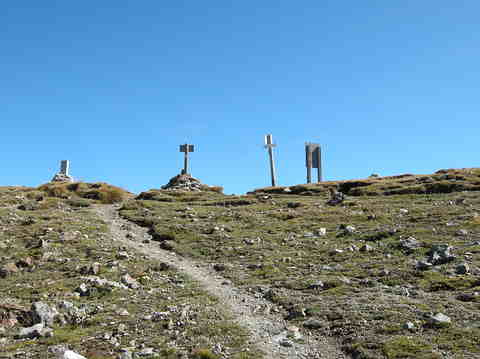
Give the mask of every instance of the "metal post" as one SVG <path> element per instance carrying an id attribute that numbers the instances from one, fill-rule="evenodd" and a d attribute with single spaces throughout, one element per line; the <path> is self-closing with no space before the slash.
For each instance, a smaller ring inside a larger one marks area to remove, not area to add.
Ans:
<path id="1" fill-rule="evenodd" d="M 312 182 L 311 179 L 312 161 L 312 156 L 313 154 L 309 145 L 307 145 L 307 184 L 309 184 Z"/>
<path id="2" fill-rule="evenodd" d="M 318 175 L 317 180 L 318 178 L 318 183 L 322 182 L 322 155 L 321 146 L 319 146 L 318 149 Z"/>
<path id="3" fill-rule="evenodd" d="M 67 160 L 62 160 L 61 162 L 60 173 L 67 176 L 69 175 L 69 161 Z"/>
<path id="4" fill-rule="evenodd" d="M 188 151 L 189 150 L 185 151 L 184 156 L 184 168 L 183 173 L 186 174 L 188 173 Z"/>
<path id="5" fill-rule="evenodd" d="M 268 150 L 270 164 L 271 178 L 272 186 L 275 187 L 276 185 L 276 181 L 275 166 L 274 164 L 273 147 L 277 146 L 273 143 L 271 134 L 269 134 L 265 136 L 265 146 Z"/>
<path id="6" fill-rule="evenodd" d="M 188 174 L 188 170 L 189 160 L 188 153 L 190 152 L 194 152 L 194 145 L 190 145 L 186 143 L 187 144 L 181 145 L 180 146 L 180 152 L 184 152 L 184 167 L 182 171 L 181 170 L 181 174 Z"/>

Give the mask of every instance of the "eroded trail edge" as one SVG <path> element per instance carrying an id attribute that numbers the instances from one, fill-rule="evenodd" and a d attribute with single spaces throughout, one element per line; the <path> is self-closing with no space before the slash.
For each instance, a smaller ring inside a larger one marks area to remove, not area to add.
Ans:
<path id="1" fill-rule="evenodd" d="M 223 308 L 231 312 L 236 322 L 251 332 L 251 344 L 265 352 L 265 358 L 271 359 L 280 358 L 303 358 L 314 359 L 318 358 L 339 359 L 346 358 L 345 354 L 330 340 L 326 338 L 319 340 L 311 338 L 305 334 L 301 340 L 294 340 L 296 328 L 291 328 L 285 320 L 279 315 L 265 311 L 270 305 L 265 299 L 256 297 L 234 286 L 208 267 L 159 248 L 158 243 L 152 241 L 147 229 L 120 217 L 118 213 L 119 205 L 98 205 L 94 207 L 95 213 L 108 225 L 113 239 L 153 259 L 168 263 L 196 281 L 207 291 L 218 298 Z"/>

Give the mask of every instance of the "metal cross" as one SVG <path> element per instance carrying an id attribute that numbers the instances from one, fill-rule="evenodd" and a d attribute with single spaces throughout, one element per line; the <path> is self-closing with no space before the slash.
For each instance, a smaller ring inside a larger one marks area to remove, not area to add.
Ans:
<path id="1" fill-rule="evenodd" d="M 273 147 L 277 147 L 275 146 L 277 145 L 273 144 L 273 139 L 271 134 L 269 134 L 265 136 L 265 146 L 268 150 L 270 165 L 271 176 L 272 186 L 276 187 L 276 178 L 274 161 L 273 152 Z"/>
<path id="2" fill-rule="evenodd" d="M 187 174 L 188 172 L 188 165 L 189 161 L 188 154 L 190 152 L 194 152 L 194 145 L 186 144 L 182 145 L 180 145 L 180 152 L 184 152 L 184 169 L 182 170 L 182 174 Z"/>

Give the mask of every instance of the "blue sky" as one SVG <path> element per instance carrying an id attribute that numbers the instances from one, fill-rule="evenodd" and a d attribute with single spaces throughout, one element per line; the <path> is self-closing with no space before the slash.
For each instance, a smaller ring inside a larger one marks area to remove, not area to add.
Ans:
<path id="1" fill-rule="evenodd" d="M 271 0 L 141 1 L 125 0 L 81 1 L 24 0 L 0 3 L 0 150 L 3 158 L 0 185 L 22 185 L 35 186 L 48 181 L 58 169 L 60 159 L 71 159 L 71 174 L 82 181 L 105 181 L 137 192 L 161 186 L 181 170 L 183 162 L 177 146 L 186 141 L 197 145 L 191 161 L 191 173 L 209 185 L 223 185 L 227 193 L 241 193 L 270 184 L 267 154 L 262 147 L 264 134 L 274 134 L 279 185 L 305 183 L 304 141 L 320 142 L 323 146 L 325 180 L 364 178 L 374 172 L 383 175 L 406 173 L 429 173 L 442 168 L 479 166 L 479 71 L 480 5 L 478 1 L 423 0 L 373 1 L 309 0 L 297 1 Z"/>

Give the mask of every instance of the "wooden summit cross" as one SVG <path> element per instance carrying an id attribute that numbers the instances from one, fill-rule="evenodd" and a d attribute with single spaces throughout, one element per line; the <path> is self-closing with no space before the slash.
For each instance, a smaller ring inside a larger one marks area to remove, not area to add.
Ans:
<path id="1" fill-rule="evenodd" d="M 194 145 L 186 144 L 182 144 L 184 145 L 180 145 L 180 152 L 184 152 L 184 167 L 181 173 L 182 174 L 188 174 L 188 164 L 189 160 L 188 155 L 189 152 L 194 152 Z"/>

